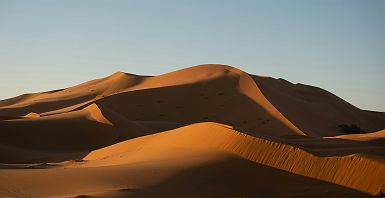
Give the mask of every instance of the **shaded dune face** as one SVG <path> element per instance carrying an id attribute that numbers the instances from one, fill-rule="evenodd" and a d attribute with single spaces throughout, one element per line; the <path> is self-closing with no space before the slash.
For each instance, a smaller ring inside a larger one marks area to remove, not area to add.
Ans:
<path id="1" fill-rule="evenodd" d="M 311 136 L 333 136 L 338 134 L 338 125 L 343 124 L 355 124 L 361 127 L 364 131 L 373 132 L 384 129 L 385 118 L 385 114 L 381 112 L 373 112 L 361 110 L 329 92 L 325 90 L 316 87 L 300 84 L 294 84 L 282 79 L 276 79 L 269 77 L 263 77 L 251 75 L 260 89 L 266 97 L 284 116 L 305 133 Z"/>
<path id="2" fill-rule="evenodd" d="M 1 144 L 30 149 L 57 151 L 73 151 L 90 150 L 111 144 L 116 139 L 117 135 L 109 121 L 105 119 L 96 105 L 92 105 L 82 110 L 66 113 L 50 116 L 36 118 L 26 119 L 5 120 L 0 122 L 0 140 Z"/>
<path id="3" fill-rule="evenodd" d="M 285 197 L 322 197 L 326 196 L 345 197 L 364 197 L 385 192 L 385 133 L 385 113 L 361 110 L 326 91 L 315 87 L 291 83 L 284 80 L 251 75 L 230 66 L 210 64 L 191 67 L 157 76 L 141 76 L 118 72 L 106 77 L 64 89 L 41 93 L 28 94 L 0 101 L 0 180 L 7 180 L 7 183 L 0 183 L 0 196 L 17 197 L 28 195 L 35 197 L 57 196 L 62 197 L 86 195 L 100 197 L 150 197 L 156 194 L 164 196 L 182 196 L 186 193 L 200 197 L 256 197 L 260 196 Z M 341 124 L 356 124 L 372 134 L 342 134 L 337 127 Z M 66 186 L 61 188 L 44 189 L 43 181 L 50 181 L 53 186 Z M 275 186 L 280 192 L 273 190 L 272 185 L 277 182 L 282 185 Z M 62 178 L 62 180 L 51 180 L 52 175 Z"/>
<path id="4" fill-rule="evenodd" d="M 214 79 L 206 83 L 166 87 L 133 91 L 118 94 L 96 101 L 96 104 L 107 107 L 130 120 L 155 121 L 163 121 L 188 124 L 198 122 L 212 121 L 242 127 L 254 131 L 263 131 L 268 134 L 277 135 L 283 135 L 296 134 L 296 131 L 285 125 L 285 123 L 260 105 L 256 103 L 246 95 L 239 92 L 237 81 L 232 81 L 224 78 Z"/>

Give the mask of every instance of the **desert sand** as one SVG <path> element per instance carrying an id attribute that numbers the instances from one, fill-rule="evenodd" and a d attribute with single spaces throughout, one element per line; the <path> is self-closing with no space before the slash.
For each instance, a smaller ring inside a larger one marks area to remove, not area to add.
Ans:
<path id="1" fill-rule="evenodd" d="M 327 91 L 313 86 L 292 83 L 282 79 L 252 75 L 231 66 L 212 64 L 191 67 L 157 76 L 141 76 L 118 71 L 110 76 L 63 89 L 39 93 L 26 94 L 13 98 L 0 101 L 0 197 L 241 197 L 366 197 L 383 195 L 385 191 L 385 113 L 362 110 Z M 364 130 L 365 134 L 352 134 L 340 131 L 339 124 L 356 124 Z"/>

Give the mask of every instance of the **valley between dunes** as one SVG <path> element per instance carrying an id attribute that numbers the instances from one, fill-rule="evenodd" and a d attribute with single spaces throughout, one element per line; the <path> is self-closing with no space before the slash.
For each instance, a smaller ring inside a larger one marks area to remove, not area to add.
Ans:
<path id="1" fill-rule="evenodd" d="M 252 75 L 231 66 L 208 64 L 191 67 L 158 76 L 142 76 L 118 72 L 106 77 L 63 89 L 46 92 L 28 94 L 0 101 L 0 197 L 326 197 L 363 197 L 380 196 L 385 193 L 385 113 L 361 110 L 324 89 L 302 84 L 294 84 L 282 79 Z M 340 132 L 339 124 L 357 124 L 367 133 L 361 134 L 352 134 Z"/>

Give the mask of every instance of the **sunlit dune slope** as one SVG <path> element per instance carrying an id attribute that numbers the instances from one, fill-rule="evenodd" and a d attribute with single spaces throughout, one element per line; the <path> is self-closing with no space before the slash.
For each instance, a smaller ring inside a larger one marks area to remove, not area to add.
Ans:
<path id="1" fill-rule="evenodd" d="M 136 163 L 148 160 L 155 160 L 162 156 L 163 160 L 167 155 L 171 159 L 180 152 L 178 150 L 192 149 L 207 150 L 223 150 L 241 157 L 261 164 L 317 179 L 334 183 L 374 194 L 378 193 L 385 190 L 385 164 L 359 155 L 352 155 L 340 157 L 318 157 L 296 147 L 263 139 L 247 135 L 234 130 L 227 126 L 210 123 L 202 123 L 188 126 L 166 132 L 130 140 L 98 150 L 92 152 L 83 159 L 92 161 L 85 166 L 106 166 L 130 163 Z"/>
<path id="2" fill-rule="evenodd" d="M 323 197 L 327 196 L 346 197 L 367 197 L 367 194 L 348 188 L 351 187 L 374 195 L 384 188 L 383 184 L 384 180 L 381 176 L 384 172 L 384 165 L 372 160 L 357 156 L 335 157 L 321 158 L 294 147 L 240 133 L 229 126 L 215 123 L 200 123 L 164 132 L 128 140 L 90 153 L 82 161 L 59 164 L 45 165 L 49 168 L 42 168 L 37 164 L 36 169 L 0 170 L 0 180 L 7 179 L 7 183 L 0 184 L 0 196 L 22 196 L 26 194 L 31 196 L 42 197 L 56 196 L 61 197 L 91 196 L 100 197 L 150 197 L 159 196 L 188 197 L 232 197 L 236 196 L 255 197 Z M 52 187 L 46 188 L 48 182 Z M 351 167 L 347 171 L 345 167 Z"/>

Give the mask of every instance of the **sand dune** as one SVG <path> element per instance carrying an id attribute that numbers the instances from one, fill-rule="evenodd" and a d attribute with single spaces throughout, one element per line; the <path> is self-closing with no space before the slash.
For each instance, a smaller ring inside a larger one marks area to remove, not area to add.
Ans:
<path id="1" fill-rule="evenodd" d="M 282 79 L 276 79 L 269 77 L 252 76 L 255 81 L 269 101 L 289 120 L 306 134 L 313 136 L 331 136 L 336 135 L 336 130 L 338 133 L 338 125 L 343 124 L 357 124 L 364 130 L 368 132 L 373 132 L 384 129 L 385 115 L 383 112 L 373 112 L 361 110 L 329 92 L 320 88 L 301 84 L 294 84 Z"/>
<path id="2" fill-rule="evenodd" d="M 183 79 L 187 79 L 191 78 L 198 83 L 188 84 L 191 82 L 184 82 L 177 85 L 173 82 L 176 78 L 174 72 L 165 76 L 155 77 L 148 81 L 156 81 L 154 84 L 163 86 L 158 88 L 149 88 L 126 92 L 117 94 L 95 101 L 96 104 L 107 107 L 131 120 L 162 121 L 184 123 L 192 123 L 206 121 L 213 121 L 235 125 L 257 131 L 264 131 L 264 133 L 275 135 L 292 135 L 303 134 L 274 108 L 259 91 L 253 80 L 245 73 L 233 68 L 222 66 L 217 66 L 205 65 L 182 70 L 178 73 Z M 197 75 L 194 80 L 193 73 L 203 73 L 208 75 L 203 76 Z M 171 79 L 170 83 L 164 79 Z M 166 86 L 171 84 L 174 86 Z"/>
<path id="3" fill-rule="evenodd" d="M 12 178 L 7 185 L 0 186 L 1 192 L 13 192 L 30 194 L 38 196 L 43 188 L 43 184 L 52 174 L 63 179 L 49 182 L 54 186 L 62 186 L 69 179 L 77 175 L 81 178 L 63 189 L 48 189 L 45 195 L 56 196 L 94 195 L 107 196 L 146 196 L 163 195 L 186 196 L 185 192 L 197 196 L 208 196 L 218 195 L 229 197 L 236 195 L 254 197 L 260 195 L 269 196 L 311 196 L 320 197 L 330 195 L 341 197 L 363 197 L 368 196 L 363 193 L 348 189 L 353 188 L 372 194 L 377 194 L 384 189 L 384 179 L 381 175 L 385 174 L 385 165 L 380 162 L 357 155 L 341 157 L 318 157 L 295 147 L 247 135 L 234 130 L 231 127 L 214 123 L 202 123 L 188 126 L 169 131 L 125 141 L 99 150 L 94 151 L 83 158 L 84 162 L 70 163 L 55 168 L 55 164 L 51 169 L 23 170 L 18 172 L 3 170 L 4 175 Z M 30 182 L 20 181 L 24 174 L 32 178 L 34 186 L 28 186 Z M 196 192 L 191 191 L 191 187 L 201 189 Z M 226 185 L 230 187 L 226 190 L 221 189 Z M 172 190 L 176 187 L 183 190 Z M 263 178 L 263 182 L 259 181 L 259 177 Z M 189 180 L 185 181 L 186 173 Z M 229 175 L 223 173 L 231 171 Z M 195 176 L 198 172 L 202 176 Z M 367 180 L 371 181 L 369 186 Z M 126 176 L 126 180 L 121 179 Z M 204 182 L 204 186 L 199 182 Z"/>
<path id="4" fill-rule="evenodd" d="M 381 130 L 376 132 L 364 134 L 355 134 L 343 135 L 332 137 L 330 138 L 337 138 L 353 140 L 364 141 L 378 140 L 385 139 L 385 129 Z"/>
<path id="5" fill-rule="evenodd" d="M 124 90 L 140 82 L 144 77 L 128 74 L 121 72 L 117 72 L 108 77 L 90 81 L 76 86 L 64 89 L 48 92 L 29 94 L 6 100 L 0 101 L 0 108 L 1 106 L 0 114 L 20 116 L 33 112 L 41 114 L 52 111 L 66 108 L 72 110 L 70 107 L 91 102 L 98 98 L 101 98 Z"/>
<path id="6" fill-rule="evenodd" d="M 138 164 L 132 164 L 86 168 L 64 168 L 60 167 L 33 169 L 1 170 L 0 179 L 7 179 L 8 183 L 0 185 L 0 196 L 22 197 L 29 195 L 33 197 L 43 197 L 47 196 L 56 197 L 243 197 L 323 197 L 327 196 L 344 197 L 369 197 L 366 194 L 337 185 L 312 179 L 251 162 L 220 151 L 214 152 L 206 151 L 201 153 L 194 149 L 194 153 L 181 151 L 185 158 L 176 157 L 172 159 L 162 160 L 154 162 L 145 162 Z"/>
<path id="7" fill-rule="evenodd" d="M 69 108 L 79 103 L 85 104 L 74 109 L 82 108 L 94 101 L 98 104 L 108 107 L 132 120 L 179 122 L 214 121 L 237 125 L 278 135 L 287 134 L 304 134 L 279 113 L 263 95 L 250 76 L 239 70 L 228 66 L 218 65 L 202 65 L 154 77 L 140 77 L 118 72 L 106 78 L 88 82 L 80 85 L 47 95 L 46 93 L 36 96 L 32 102 L 23 101 L 22 103 L 4 107 L 0 109 L 0 115 L 24 115 L 31 112 L 38 113 L 42 115 L 56 113 L 65 113 L 59 109 L 74 110 Z M 157 106 L 149 109 L 141 109 L 140 106 Z M 177 110 L 170 111 L 168 105 Z M 206 115 L 197 111 L 207 111 Z M 234 115 L 228 116 L 229 110 Z M 182 112 L 186 117 L 179 117 Z M 131 111 L 140 111 L 143 113 L 135 113 Z M 168 112 L 175 115 L 164 115 Z M 182 99 L 189 96 L 189 100 Z M 194 112 L 189 110 L 195 108 Z"/>
<path id="8" fill-rule="evenodd" d="M 97 197 L 152 197 L 156 196 L 195 197 L 363 197 L 385 193 L 385 113 L 361 110 L 332 94 L 319 88 L 300 84 L 293 84 L 285 80 L 251 75 L 230 66 L 210 64 L 191 67 L 157 76 L 142 76 L 119 72 L 107 77 L 91 81 L 68 88 L 47 92 L 28 94 L 0 101 L 0 179 L 7 182 L 0 183 L 0 197 L 67 197 L 85 195 Z M 370 134 L 346 134 L 338 129 L 339 124 L 357 124 Z M 53 188 L 45 188 L 48 183 Z"/>
<path id="9" fill-rule="evenodd" d="M 204 108 L 209 113 L 200 117 L 194 112 L 195 118 L 189 117 L 194 122 L 199 119 L 199 121 L 214 121 L 227 124 L 232 124 L 255 130 L 262 128 L 263 131 L 269 130 L 277 135 L 288 134 L 306 134 L 312 136 L 324 136 L 343 135 L 339 132 L 338 125 L 343 124 L 357 124 L 367 131 L 371 132 L 380 130 L 385 127 L 385 114 L 360 110 L 330 93 L 318 88 L 304 85 L 295 85 L 283 80 L 255 76 L 251 76 L 237 69 L 222 65 L 201 65 L 154 77 L 140 76 L 118 72 L 108 77 L 91 81 L 66 89 L 49 92 L 32 94 L 32 98 L 21 100 L 17 98 L 1 101 L 0 116 L 23 116 L 31 112 L 46 115 L 63 113 L 85 107 L 95 101 L 99 101 L 110 105 L 110 100 L 119 101 L 132 95 L 163 94 L 163 99 L 159 95 L 154 103 L 158 107 L 150 109 L 160 116 L 165 115 L 157 109 L 168 99 L 182 101 L 182 97 L 193 98 L 185 101 L 190 107 L 209 106 Z M 230 118 L 216 115 L 218 110 L 222 108 L 241 112 L 245 108 L 253 110 L 243 119 L 235 119 L 235 115 Z M 163 120 L 174 122 L 173 118 L 150 118 L 144 115 L 135 114 L 134 120 L 154 121 Z M 132 110 L 139 109 L 141 104 L 125 103 L 126 109 Z M 171 105 L 176 105 L 172 108 L 184 109 L 183 104 L 179 105 L 173 101 L 169 101 Z M 4 105 L 8 100 L 21 102 Z M 271 121 L 278 122 L 273 124 L 267 122 Z M 116 94 L 120 96 L 109 97 Z M 266 123 L 268 127 L 263 128 Z M 150 96 L 141 96 L 154 98 Z"/>
<path id="10" fill-rule="evenodd" d="M 175 156 L 174 152 L 178 153 L 179 150 L 190 149 L 214 149 L 223 150 L 241 157 L 261 164 L 329 182 L 338 184 L 374 194 L 379 192 L 385 190 L 385 164 L 364 157 L 359 155 L 352 155 L 340 157 L 318 157 L 304 151 L 296 147 L 274 142 L 244 134 L 234 130 L 228 126 L 220 125 L 213 123 L 203 123 L 189 126 L 166 132 L 124 142 L 92 152 L 83 159 L 88 160 L 95 160 L 88 164 L 97 166 L 104 165 L 114 165 L 128 163 L 135 163 L 150 159 L 153 160 L 160 156 L 164 157 L 170 155 L 170 159 Z M 140 154 L 136 155 L 131 153 L 136 149 L 140 149 Z M 149 149 L 148 156 L 144 154 Z M 125 155 L 129 156 L 126 162 Z M 370 186 L 366 181 L 371 181 Z M 350 167 L 347 171 L 345 167 Z"/>
<path id="11" fill-rule="evenodd" d="M 73 151 L 87 151 L 109 145 L 116 142 L 118 135 L 109 121 L 105 119 L 96 105 L 92 105 L 84 109 L 77 111 L 55 115 L 33 118 L 9 120 L 1 121 L 0 126 L 0 145 L 12 147 L 42 151 L 58 151 L 62 152 Z M 0 158 L 2 162 L 19 162 L 18 157 L 9 152 L 3 153 L 7 156 L 1 156 Z M 33 158 L 33 156 L 29 156 L 28 157 Z"/>

